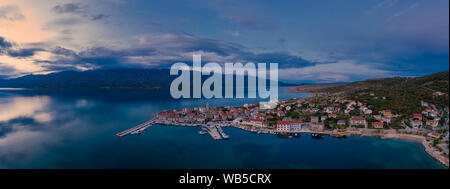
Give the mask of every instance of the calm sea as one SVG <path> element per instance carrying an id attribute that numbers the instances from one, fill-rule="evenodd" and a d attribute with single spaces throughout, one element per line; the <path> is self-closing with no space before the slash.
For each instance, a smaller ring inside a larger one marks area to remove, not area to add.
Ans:
<path id="1" fill-rule="evenodd" d="M 233 128 L 224 128 L 225 132 L 232 137 L 228 140 L 214 141 L 209 135 L 199 136 L 199 128 L 176 127 L 155 125 L 140 135 L 131 135 L 119 139 L 113 136 L 116 133 L 152 118 L 161 110 L 195 107 L 208 103 L 212 106 L 240 105 L 251 102 L 258 102 L 258 99 L 203 99 L 173 100 L 166 90 L 132 90 L 128 89 L 70 90 L 22 90 L 0 89 L 0 168 L 150 168 L 324 168 L 446 168 L 426 153 L 420 143 L 396 139 L 378 139 L 374 137 L 349 137 L 341 139 L 326 136 L 321 139 L 316 139 L 307 134 L 292 138 L 280 138 L 275 135 L 256 134 Z M 280 98 L 284 99 L 308 96 L 305 94 L 291 94 L 282 92 L 283 88 L 280 88 Z"/>

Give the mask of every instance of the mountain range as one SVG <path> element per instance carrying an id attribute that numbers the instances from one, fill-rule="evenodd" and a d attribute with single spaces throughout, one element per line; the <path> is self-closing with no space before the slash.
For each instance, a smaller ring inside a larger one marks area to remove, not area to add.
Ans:
<path id="1" fill-rule="evenodd" d="M 169 69 L 96 69 L 98 70 L 80 71 L 65 71 L 43 75 L 35 75 L 31 74 L 16 78 L 10 79 L 0 79 L 0 87 L 17 88 L 156 88 L 169 88 L 171 83 L 177 76 L 172 76 Z M 278 82 L 278 86 L 293 86 L 299 84 L 290 84 L 282 82 Z M 203 81 L 210 76 L 202 76 Z"/>

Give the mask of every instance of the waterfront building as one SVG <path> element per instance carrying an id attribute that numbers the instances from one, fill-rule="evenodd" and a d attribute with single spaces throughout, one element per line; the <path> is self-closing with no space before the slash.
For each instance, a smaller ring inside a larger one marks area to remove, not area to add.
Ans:
<path id="1" fill-rule="evenodd" d="M 366 114 L 367 115 L 372 114 L 372 110 L 371 110 L 368 108 L 364 106 L 362 107 L 360 107 L 360 111 L 362 114 Z"/>
<path id="2" fill-rule="evenodd" d="M 345 115 L 346 114 L 348 114 L 353 110 L 348 108 L 344 110 Z"/>
<path id="3" fill-rule="evenodd" d="M 324 130 L 324 123 L 322 122 L 318 122 L 314 123 L 311 123 L 311 131 L 313 131 L 320 132 Z"/>
<path id="4" fill-rule="evenodd" d="M 423 120 L 422 119 L 422 114 L 415 113 L 414 115 L 413 113 L 413 119 Z"/>
<path id="5" fill-rule="evenodd" d="M 392 117 L 392 113 L 391 110 L 382 110 L 384 111 L 380 111 L 380 113 L 383 117 L 390 118 Z"/>
<path id="6" fill-rule="evenodd" d="M 372 124 L 373 128 L 380 129 L 384 128 L 383 127 L 383 123 L 381 122 L 372 122 Z"/>
<path id="7" fill-rule="evenodd" d="M 291 131 L 301 131 L 303 123 L 302 121 L 298 120 L 292 120 L 294 121 L 290 121 L 290 127 Z"/>
<path id="8" fill-rule="evenodd" d="M 344 120 L 338 120 L 337 123 L 337 125 L 344 125 L 345 126 L 346 125 L 346 121 Z"/>
<path id="9" fill-rule="evenodd" d="M 330 106 L 329 105 L 326 109 L 326 113 L 330 113 L 334 112 L 335 108 L 336 107 Z"/>
<path id="10" fill-rule="evenodd" d="M 337 118 L 337 115 L 335 114 L 328 114 L 328 118 Z"/>
<path id="11" fill-rule="evenodd" d="M 366 125 L 366 119 L 361 117 L 357 117 L 353 116 L 350 120 L 350 125 Z"/>
<path id="12" fill-rule="evenodd" d="M 431 133 L 429 133 L 428 136 L 435 138 L 440 138 L 441 135 L 439 133 L 433 132 Z"/>
<path id="13" fill-rule="evenodd" d="M 167 119 L 170 121 L 184 122 L 185 120 L 185 118 L 183 116 L 179 115 L 171 115 L 170 117 L 169 115 Z"/>
<path id="14" fill-rule="evenodd" d="M 438 126 L 438 121 L 432 120 L 427 120 L 426 123 L 426 125 L 434 127 Z"/>
<path id="15" fill-rule="evenodd" d="M 311 122 L 319 122 L 319 117 L 317 116 L 311 116 Z"/>
<path id="16" fill-rule="evenodd" d="M 169 116 L 169 112 L 165 111 L 161 111 L 163 112 L 159 112 L 157 115 L 157 118 L 161 119 L 165 119 Z"/>
<path id="17" fill-rule="evenodd" d="M 205 121 L 205 117 L 201 115 L 198 115 L 195 117 L 196 121 L 202 122 Z"/>
<path id="18" fill-rule="evenodd" d="M 290 125 L 289 121 L 277 121 L 277 132 L 289 132 L 290 130 Z"/>
<path id="19" fill-rule="evenodd" d="M 277 121 L 277 131 L 280 132 L 297 132 L 302 130 L 302 126 L 304 126 L 304 124 L 306 124 L 299 120 L 291 120 L 287 121 Z"/>
<path id="20" fill-rule="evenodd" d="M 261 119 L 251 119 L 250 122 L 246 123 L 248 125 L 256 127 L 266 127 L 268 126 L 268 122 Z"/>
<path id="21" fill-rule="evenodd" d="M 415 128 L 421 127 L 423 123 L 422 122 L 421 120 L 415 120 L 411 121 L 411 126 Z"/>

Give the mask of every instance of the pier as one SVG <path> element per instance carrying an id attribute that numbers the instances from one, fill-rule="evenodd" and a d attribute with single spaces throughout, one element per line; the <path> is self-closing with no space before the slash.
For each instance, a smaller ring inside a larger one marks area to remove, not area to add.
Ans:
<path id="1" fill-rule="evenodd" d="M 224 140 L 225 139 L 229 139 L 230 138 L 229 135 L 228 135 L 223 131 L 222 127 L 218 126 L 217 125 L 217 129 L 219 133 L 220 133 Z"/>
<path id="2" fill-rule="evenodd" d="M 143 131 L 147 128 L 151 126 L 154 122 L 154 120 L 151 120 L 147 121 L 131 128 L 124 131 L 120 132 L 116 134 L 115 135 L 115 136 L 120 137 L 122 137 L 126 135 L 131 134 L 139 133 Z"/>
<path id="3" fill-rule="evenodd" d="M 206 127 L 208 128 L 208 132 L 214 140 L 218 140 L 222 139 L 222 138 L 218 131 L 216 127 Z"/>

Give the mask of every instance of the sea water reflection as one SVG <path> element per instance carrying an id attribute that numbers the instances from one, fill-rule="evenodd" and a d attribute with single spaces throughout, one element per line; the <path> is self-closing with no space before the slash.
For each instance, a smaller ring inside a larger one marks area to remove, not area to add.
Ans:
<path id="1" fill-rule="evenodd" d="M 139 136 L 129 136 L 119 139 L 113 136 L 117 132 L 150 119 L 160 111 L 170 109 L 179 109 L 183 107 L 196 107 L 208 103 L 212 106 L 239 105 L 259 102 L 259 99 L 187 99 L 173 100 L 165 90 L 113 90 L 109 89 L 95 90 L 68 90 L 0 90 L 0 168 L 444 168 L 440 164 L 426 154 L 418 143 L 400 140 L 381 140 L 371 137 L 350 137 L 346 139 L 335 139 L 327 136 L 324 140 L 314 140 L 308 135 L 292 139 L 280 139 L 273 135 L 259 135 L 232 128 L 224 128 L 231 137 L 229 141 L 214 141 L 209 137 L 199 136 L 196 128 L 154 126 Z M 280 91 L 280 99 L 308 96 L 305 94 L 296 94 L 282 93 L 283 87 Z"/>

